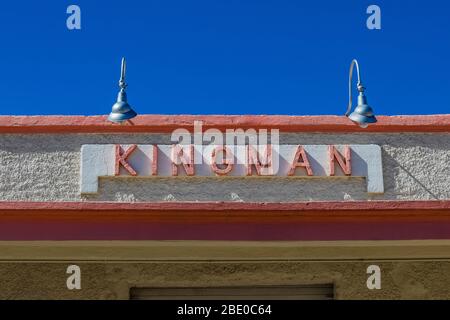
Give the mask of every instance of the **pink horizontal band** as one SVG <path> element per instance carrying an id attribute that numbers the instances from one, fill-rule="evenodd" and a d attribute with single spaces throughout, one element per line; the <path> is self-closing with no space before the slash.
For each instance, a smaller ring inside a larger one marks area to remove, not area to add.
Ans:
<path id="1" fill-rule="evenodd" d="M 21 221 L 25 222 L 60 221 L 109 222 L 116 221 L 127 222 L 176 223 L 276 223 L 302 222 L 306 223 L 346 221 L 352 222 L 357 221 L 394 221 L 409 222 L 426 221 L 443 222 L 450 221 L 450 201 L 354 201 L 350 202 L 309 202 L 287 203 L 250 203 L 228 202 L 170 202 L 136 203 L 92 202 L 0 202 L 0 222 L 15 221 Z"/>
<path id="2" fill-rule="evenodd" d="M 412 201 L 397 201 L 399 200 L 387 201 L 325 201 L 303 202 L 125 202 L 107 202 L 99 201 L 65 202 L 60 201 L 54 202 L 11 201 L 0 201 L 0 212 L 6 210 L 10 211 L 23 210 L 38 211 L 43 210 L 83 211 L 81 210 L 106 211 L 118 211 L 122 210 L 133 211 L 210 211 L 322 211 L 335 211 L 392 210 L 450 210 L 450 200 Z"/>
<path id="3" fill-rule="evenodd" d="M 340 132 L 344 133 L 367 132 L 450 132 L 450 115 L 425 115 L 403 116 L 377 116 L 378 122 L 365 129 L 359 127 L 343 116 L 289 116 L 267 115 L 140 115 L 124 124 L 118 124 L 107 121 L 106 116 L 0 116 L 0 133 L 129 133 L 142 132 L 167 133 L 180 128 L 192 130 L 194 121 L 203 121 L 203 130 L 214 128 L 221 130 L 241 128 L 246 129 L 278 129 L 282 132 Z"/>
<path id="4" fill-rule="evenodd" d="M 92 202 L 0 202 L 0 240 L 395 240 L 418 239 L 450 239 L 450 201 L 350 201 L 346 202 L 252 203 L 228 202 L 163 202 L 141 203 Z"/>
<path id="5" fill-rule="evenodd" d="M 277 223 L 195 223 L 188 222 L 176 223 L 161 223 L 134 221 L 93 222 L 77 221 L 9 221 L 0 223 L 0 241 L 34 241 L 47 240 L 51 241 L 72 240 L 218 240 L 241 241 L 326 241 L 349 240 L 413 240 L 436 239 L 450 239 L 450 220 L 436 222 L 420 221 L 414 222 L 369 221 L 353 222 L 341 221 L 306 223 L 299 222 Z"/>

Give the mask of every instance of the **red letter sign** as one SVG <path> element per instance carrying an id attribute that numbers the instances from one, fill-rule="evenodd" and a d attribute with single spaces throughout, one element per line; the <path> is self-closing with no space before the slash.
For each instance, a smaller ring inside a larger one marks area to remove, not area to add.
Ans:
<path id="1" fill-rule="evenodd" d="M 328 148 L 329 161 L 330 167 L 330 176 L 334 176 L 335 174 L 335 158 L 345 175 L 351 175 L 352 170 L 351 169 L 351 151 L 348 145 L 344 147 L 344 154 L 345 160 L 343 159 L 341 154 L 339 152 L 335 147 L 334 145 L 330 145 Z"/>
<path id="2" fill-rule="evenodd" d="M 115 174 L 116 176 L 120 175 L 120 165 L 122 165 L 132 176 L 136 176 L 137 174 L 136 172 L 127 161 L 127 159 L 133 152 L 137 147 L 137 145 L 133 143 L 123 154 L 123 151 L 120 145 L 115 145 Z"/>
<path id="3" fill-rule="evenodd" d="M 212 152 L 211 168 L 213 172 L 219 175 L 225 175 L 229 173 L 233 168 L 233 161 L 229 161 L 227 158 L 227 154 L 229 154 L 230 153 L 228 148 L 224 146 L 217 146 Z M 218 152 L 223 152 L 223 159 L 222 164 L 225 165 L 225 168 L 221 169 L 217 166 L 216 160 Z"/>
<path id="4" fill-rule="evenodd" d="M 179 159 L 188 176 L 192 176 L 195 174 L 194 163 L 194 147 L 193 145 L 189 145 L 189 155 L 187 156 L 183 149 L 180 145 L 173 145 L 172 148 L 172 175 L 177 177 L 178 173 L 178 165 Z"/>
<path id="5" fill-rule="evenodd" d="M 295 174 L 295 171 L 297 167 L 301 167 L 305 168 L 308 176 L 312 176 L 314 175 L 310 164 L 307 156 L 305 152 L 303 147 L 299 145 L 297 148 L 294 158 L 289 170 L 288 175 L 291 176 Z M 299 162 L 300 158 L 301 156 L 301 161 Z"/>
<path id="6" fill-rule="evenodd" d="M 251 177 L 252 173 L 252 166 L 255 166 L 258 175 L 263 175 L 262 172 L 263 169 L 268 169 L 268 174 L 264 175 L 273 175 L 272 168 L 272 146 L 267 144 L 266 149 L 265 156 L 263 164 L 259 159 L 258 153 L 252 146 L 248 145 L 246 147 L 246 175 Z"/>

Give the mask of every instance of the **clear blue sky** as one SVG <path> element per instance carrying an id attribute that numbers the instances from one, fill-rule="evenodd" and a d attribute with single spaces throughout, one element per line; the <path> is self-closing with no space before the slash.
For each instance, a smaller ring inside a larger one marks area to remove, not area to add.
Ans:
<path id="1" fill-rule="evenodd" d="M 4 1 L 0 6 L 1 57 L 3 62 L 0 80 L 0 114 L 108 114 L 116 98 L 121 56 L 126 56 L 128 63 L 127 77 L 129 102 L 139 114 L 288 114 L 293 115 L 344 114 L 347 102 L 348 67 L 353 57 L 359 60 L 369 103 L 377 114 L 425 114 L 450 113 L 450 2 L 446 0 L 408 1 L 314 0 L 204 0 L 94 1 L 90 0 L 56 1 Z M 366 29 L 366 9 L 371 3 L 381 6 L 382 30 Z M 66 27 L 66 9 L 71 3 L 81 7 L 81 30 L 70 31 Z"/>

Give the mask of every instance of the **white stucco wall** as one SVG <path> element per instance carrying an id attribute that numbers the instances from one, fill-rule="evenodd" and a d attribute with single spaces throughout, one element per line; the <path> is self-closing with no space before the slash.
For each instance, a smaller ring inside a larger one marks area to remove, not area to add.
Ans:
<path id="1" fill-rule="evenodd" d="M 368 195 L 364 178 L 314 179 L 291 179 L 271 177 L 231 178 L 204 177 L 150 178 L 101 178 L 99 182 L 99 193 L 94 195 L 80 195 L 80 152 L 82 144 L 167 144 L 171 143 L 169 135 L 153 134 L 10 134 L 0 135 L 0 201 L 10 200 L 41 201 L 80 201 L 84 200 L 107 201 L 255 201 L 290 201 L 365 200 L 372 199 L 383 200 L 427 200 L 450 199 L 450 134 L 407 134 L 398 133 L 394 134 L 280 134 L 280 144 L 376 144 L 382 147 L 383 172 L 385 193 L 381 195 Z"/>

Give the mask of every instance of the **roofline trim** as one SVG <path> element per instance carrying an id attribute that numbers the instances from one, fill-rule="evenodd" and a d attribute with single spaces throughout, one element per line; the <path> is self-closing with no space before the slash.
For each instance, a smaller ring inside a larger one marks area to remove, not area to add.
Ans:
<path id="1" fill-rule="evenodd" d="M 141 115 L 123 124 L 112 123 L 107 120 L 107 116 L 0 116 L 0 133 L 19 133 L 23 134 L 46 133 L 52 134 L 60 133 L 169 133 L 176 129 L 184 128 L 193 131 L 194 121 L 202 121 L 203 130 L 214 128 L 224 131 L 228 129 L 278 129 L 282 132 L 365 133 L 397 133 L 412 132 L 427 133 L 450 132 L 450 114 L 445 115 L 377 116 L 378 122 L 365 129 L 359 127 L 343 116 L 297 116 L 275 115 Z"/>

